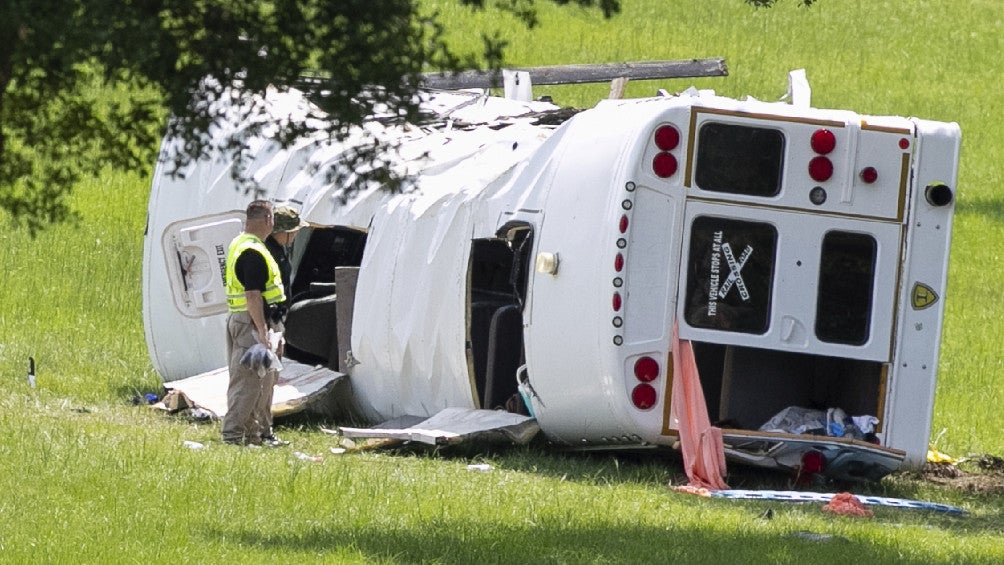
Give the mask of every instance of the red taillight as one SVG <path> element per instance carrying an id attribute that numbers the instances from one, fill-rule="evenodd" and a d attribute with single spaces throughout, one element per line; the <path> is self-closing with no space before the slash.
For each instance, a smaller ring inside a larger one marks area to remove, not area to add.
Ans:
<path id="1" fill-rule="evenodd" d="M 908 149 L 910 145 L 910 140 L 906 138 L 901 138 L 899 141 L 899 147 L 904 150 Z"/>
<path id="2" fill-rule="evenodd" d="M 668 125 L 663 125 L 656 130 L 655 135 L 655 143 L 658 148 L 663 151 L 669 151 L 674 149 L 678 146 L 680 138 L 679 133 L 675 127 Z"/>
<path id="3" fill-rule="evenodd" d="M 638 384 L 633 390 L 631 394 L 632 402 L 637 409 L 646 410 L 652 408 L 656 402 L 657 394 L 655 388 L 648 384 Z"/>
<path id="4" fill-rule="evenodd" d="M 653 160 L 653 170 L 658 177 L 665 178 L 670 177 L 677 171 L 678 165 L 676 158 L 671 153 L 661 152 L 656 155 Z"/>
<path id="5" fill-rule="evenodd" d="M 819 129 L 812 134 L 810 142 L 811 148 L 817 153 L 821 155 L 825 155 L 831 152 L 835 147 L 836 141 L 835 136 L 830 130 L 824 129 Z"/>
<path id="6" fill-rule="evenodd" d="M 634 366 L 634 374 L 639 381 L 646 382 L 650 382 L 654 380 L 658 377 L 660 368 L 658 362 L 651 358 L 646 356 L 638 359 Z"/>
<path id="7" fill-rule="evenodd" d="M 818 182 L 822 182 L 827 180 L 833 175 L 833 164 L 827 157 L 817 156 L 810 161 L 808 168 L 809 174 L 812 179 Z"/>
<path id="8" fill-rule="evenodd" d="M 622 215 L 619 222 L 619 229 L 621 234 L 626 233 L 629 225 L 629 221 L 626 215 Z"/>
<path id="9" fill-rule="evenodd" d="M 616 272 L 622 272 L 624 265 L 624 259 L 622 254 L 618 253 L 615 257 L 615 261 L 614 266 Z"/>
<path id="10" fill-rule="evenodd" d="M 814 450 L 809 450 L 802 454 L 801 461 L 802 465 L 801 470 L 802 475 L 818 474 L 824 471 L 826 466 L 826 460 L 824 455 L 820 451 Z"/>
<path id="11" fill-rule="evenodd" d="M 614 292 L 612 300 L 612 306 L 614 311 L 616 312 L 620 311 L 622 304 L 622 299 L 620 293 Z"/>
<path id="12" fill-rule="evenodd" d="M 862 181 L 868 184 L 874 183 L 877 179 L 878 175 L 877 170 L 873 167 L 866 167 L 860 171 L 860 177 Z"/>

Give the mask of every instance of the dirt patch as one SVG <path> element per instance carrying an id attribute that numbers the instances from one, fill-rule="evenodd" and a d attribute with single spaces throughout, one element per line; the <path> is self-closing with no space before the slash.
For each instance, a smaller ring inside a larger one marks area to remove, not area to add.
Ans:
<path id="1" fill-rule="evenodd" d="M 980 494 L 1004 494 L 1004 458 L 988 455 L 983 455 L 958 465 L 946 463 L 927 463 L 920 473 L 920 478 L 930 482 L 965 491 Z"/>
<path id="2" fill-rule="evenodd" d="M 983 470 L 1000 474 L 1004 474 L 1004 458 L 993 456 L 988 454 L 980 457 L 977 462 L 978 466 Z"/>

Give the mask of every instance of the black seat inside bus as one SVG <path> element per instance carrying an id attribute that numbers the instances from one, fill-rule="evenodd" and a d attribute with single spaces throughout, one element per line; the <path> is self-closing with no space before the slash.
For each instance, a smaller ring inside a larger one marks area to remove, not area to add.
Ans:
<path id="1" fill-rule="evenodd" d="M 490 331 L 493 318 L 497 310 L 511 304 L 513 300 L 512 296 L 503 293 L 487 292 L 479 292 L 472 296 L 470 319 L 469 337 L 476 390 L 479 398 L 484 398 L 490 339 Z"/>
<path id="2" fill-rule="evenodd" d="M 329 360 L 333 354 L 337 359 L 336 294 L 298 301 L 289 308 L 285 325 L 285 337 L 287 344 L 298 350 L 309 354 L 325 361 Z"/>
<path id="3" fill-rule="evenodd" d="M 486 365 L 486 375 L 482 408 L 493 409 L 504 404 L 517 391 L 516 370 L 524 363 L 522 324 L 522 317 L 518 304 L 508 304 L 495 310 L 492 316 L 489 332 Z"/>

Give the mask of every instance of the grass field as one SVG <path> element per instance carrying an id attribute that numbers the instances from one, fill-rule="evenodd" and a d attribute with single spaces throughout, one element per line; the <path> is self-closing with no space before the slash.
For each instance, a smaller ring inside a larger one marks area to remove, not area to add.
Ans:
<path id="1" fill-rule="evenodd" d="M 818 505 L 708 500 L 670 492 L 665 484 L 682 479 L 681 467 L 673 460 L 558 455 L 536 446 L 497 452 L 329 454 L 333 441 L 308 421 L 290 422 L 281 430 L 293 448 L 257 452 L 219 445 L 217 425 L 166 417 L 129 402 L 134 395 L 161 390 L 147 356 L 140 309 L 140 264 L 149 178 L 141 174 L 107 174 L 82 188 L 73 199 L 84 220 L 77 226 L 57 226 L 35 238 L 8 229 L 0 233 L 0 257 L 8 280 L 0 299 L 0 371 L 7 393 L 0 401 L 0 490 L 0 562 L 183 563 L 349 562 L 390 563 L 828 562 L 987 563 L 1004 561 L 1004 493 L 947 488 L 901 475 L 861 489 L 872 494 L 939 501 L 968 509 L 966 518 L 880 507 L 871 521 L 823 515 Z M 771 10 L 754 10 L 739 0 L 678 1 L 624 0 L 624 13 L 609 22 L 591 12 L 540 4 L 544 27 L 530 34 L 496 13 L 471 15 L 451 1 L 422 2 L 443 12 L 458 44 L 476 48 L 479 30 L 499 29 L 510 39 L 512 66 L 724 56 L 731 72 L 727 78 L 631 83 L 628 96 L 649 95 L 658 87 L 677 92 L 693 84 L 729 95 L 775 100 L 785 92 L 787 71 L 805 67 L 813 89 L 813 105 L 960 122 L 964 140 L 933 435 L 940 450 L 956 456 L 1004 453 L 1001 345 L 1004 316 L 998 281 L 1003 280 L 1004 202 L 1000 163 L 1004 134 L 998 123 L 1004 100 L 994 85 L 1002 69 L 998 54 L 1004 51 L 1004 6 L 998 0 L 822 1 L 809 10 L 784 1 Z M 607 85 L 537 89 L 563 105 L 587 106 L 606 95 Z M 774 484 L 770 478 L 734 471 L 729 483 L 736 489 Z M 25 383 L 29 355 L 37 360 L 37 389 Z M 323 464 L 297 460 L 292 451 L 325 455 Z M 494 470 L 484 473 L 466 470 L 470 462 L 488 462 Z M 204 442 L 204 450 L 183 449 L 183 440 Z"/>

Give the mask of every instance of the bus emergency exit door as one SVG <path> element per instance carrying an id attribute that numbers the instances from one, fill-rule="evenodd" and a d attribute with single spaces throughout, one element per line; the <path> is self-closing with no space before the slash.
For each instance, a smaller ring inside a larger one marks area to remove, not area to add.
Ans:
<path id="1" fill-rule="evenodd" d="M 802 352 L 883 362 L 890 361 L 901 252 L 901 227 L 898 223 L 696 200 L 687 201 L 678 302 L 681 338 L 735 345 Z"/>

